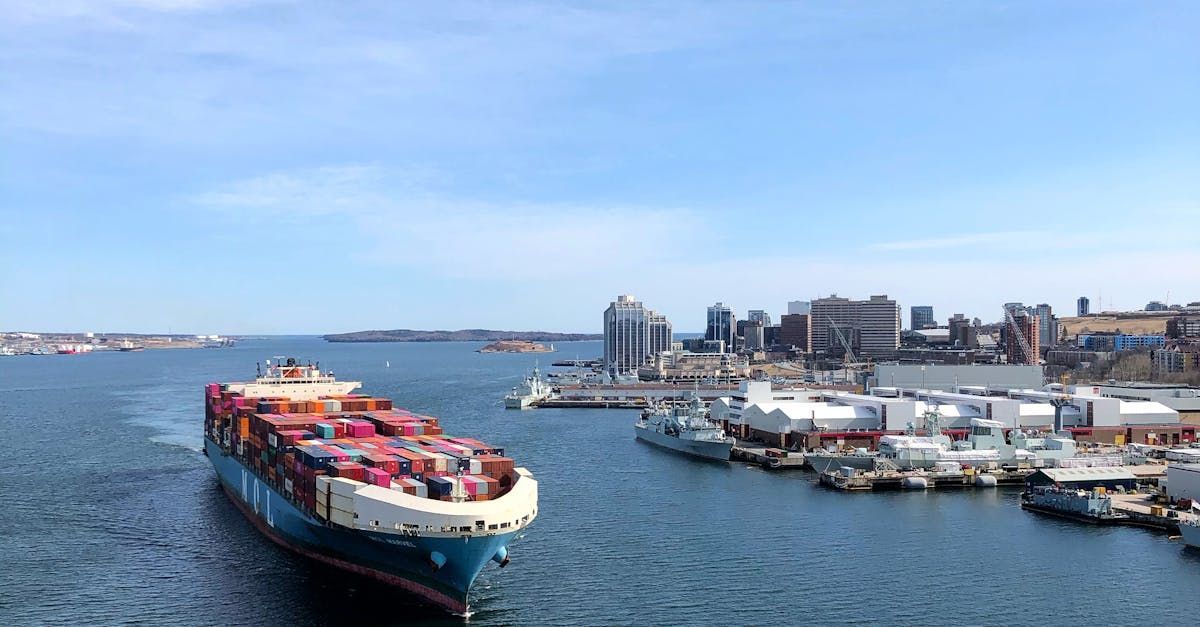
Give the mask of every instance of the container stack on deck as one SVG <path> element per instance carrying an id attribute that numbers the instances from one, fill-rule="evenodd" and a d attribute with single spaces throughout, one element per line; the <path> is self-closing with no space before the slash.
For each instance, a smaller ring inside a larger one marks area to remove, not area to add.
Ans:
<path id="1" fill-rule="evenodd" d="M 513 459 L 504 456 L 504 450 L 470 438 L 454 438 L 444 434 L 436 418 L 393 407 L 390 400 L 357 395 L 324 397 L 310 401 L 296 401 L 280 397 L 248 398 L 223 388 L 219 383 L 206 386 L 206 431 L 209 437 L 305 510 L 331 520 L 351 509 L 337 507 L 346 485 L 336 479 L 368 483 L 424 498 L 450 500 L 455 481 L 460 481 L 469 501 L 493 500 L 504 494 L 517 479 Z"/>

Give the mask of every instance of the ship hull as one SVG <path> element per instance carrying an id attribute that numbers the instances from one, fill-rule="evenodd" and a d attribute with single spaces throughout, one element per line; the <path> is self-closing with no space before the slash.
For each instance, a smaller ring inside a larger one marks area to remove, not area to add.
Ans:
<path id="1" fill-rule="evenodd" d="M 222 487 L 232 501 L 254 526 L 275 543 L 316 561 L 378 580 L 401 589 L 427 602 L 457 614 L 465 614 L 468 610 L 469 592 L 476 576 L 498 551 L 515 537 L 516 532 L 471 538 L 415 537 L 347 528 L 326 523 L 300 510 L 290 501 L 210 440 L 205 439 L 206 453 L 213 464 Z M 428 558 L 435 551 L 445 556 L 446 565 L 435 571 Z"/>
<path id="2" fill-rule="evenodd" d="M 534 400 L 533 397 L 527 396 L 514 397 L 510 396 L 505 398 L 505 407 L 508 409 L 524 409 L 530 406 Z"/>
<path id="3" fill-rule="evenodd" d="M 1200 550 L 1200 526 L 1189 525 L 1185 524 L 1180 524 L 1179 527 L 1184 543 L 1189 547 L 1196 550 Z"/>
<path id="4" fill-rule="evenodd" d="M 816 473 L 835 472 L 842 467 L 850 467 L 855 469 L 867 471 L 874 470 L 874 456 L 834 455 L 830 456 L 818 455 L 805 455 L 805 463 Z"/>
<path id="5" fill-rule="evenodd" d="M 635 426 L 635 431 L 637 439 L 659 447 L 692 456 L 717 461 L 729 461 L 733 443 L 706 441 L 688 440 L 670 436 L 643 427 Z"/>

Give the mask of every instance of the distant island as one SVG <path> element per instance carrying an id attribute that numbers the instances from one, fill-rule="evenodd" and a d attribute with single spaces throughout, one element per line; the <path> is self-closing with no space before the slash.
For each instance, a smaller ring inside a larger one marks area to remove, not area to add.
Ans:
<path id="1" fill-rule="evenodd" d="M 423 342 L 476 341 L 496 342 L 501 341 L 552 342 L 594 340 L 603 339 L 603 334 L 565 333 L 534 331 L 519 332 L 481 329 L 468 329 L 452 331 L 442 330 L 421 330 L 398 329 L 394 330 L 372 330 L 323 335 L 324 340 L 331 342 Z"/>
<path id="2" fill-rule="evenodd" d="M 529 353 L 552 352 L 554 349 L 543 344 L 534 342 L 518 340 L 500 340 L 487 345 L 477 350 L 477 352 L 484 353 Z"/>

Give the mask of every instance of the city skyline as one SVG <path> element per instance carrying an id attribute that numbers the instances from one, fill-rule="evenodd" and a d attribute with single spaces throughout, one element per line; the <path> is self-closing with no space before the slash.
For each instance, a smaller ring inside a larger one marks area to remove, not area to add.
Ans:
<path id="1" fill-rule="evenodd" d="M 1184 226 L 1198 219 L 1200 61 L 1193 44 L 1200 8 L 1187 2 L 1146 5 L 950 5 L 920 2 L 872 6 L 705 3 L 684 11 L 670 4 L 617 7 L 537 4 L 305 6 L 257 2 L 124 0 L 53 3 L 17 1 L 0 8 L 0 134 L 0 330 L 254 334 L 462 328 L 599 332 L 597 314 L 615 294 L 637 293 L 685 334 L 704 330 L 705 308 L 720 299 L 742 317 L 752 308 L 783 316 L 788 301 L 887 294 L 901 306 L 930 305 L 942 326 L 954 312 L 996 322 L 1006 301 L 1049 304 L 1062 317 L 1087 295 L 1093 310 L 1141 308 L 1151 300 L 1200 301 L 1200 249 Z M 347 307 L 325 294 L 371 293 L 372 307 Z"/>

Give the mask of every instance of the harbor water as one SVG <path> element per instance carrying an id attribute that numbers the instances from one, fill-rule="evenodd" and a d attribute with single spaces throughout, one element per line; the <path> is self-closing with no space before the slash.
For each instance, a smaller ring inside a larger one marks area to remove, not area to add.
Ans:
<path id="1" fill-rule="evenodd" d="M 493 442 L 533 472 L 540 485 L 540 517 L 512 548 L 509 568 L 484 570 L 474 595 L 471 625 L 730 624 L 1179 624 L 1192 622 L 1184 610 L 1200 588 L 1200 555 L 1157 533 L 1131 528 L 1093 528 L 1020 510 L 1017 490 L 843 494 L 821 489 L 806 472 L 770 473 L 754 467 L 692 460 L 634 440 L 635 410 L 576 409 L 504 410 L 502 399 L 540 356 L 474 353 L 483 343 L 329 344 L 315 337 L 245 340 L 234 348 L 0 358 L 0 425 L 5 459 L 0 466 L 0 618 L 7 624 L 121 623 L 180 624 L 462 624 L 462 620 L 414 605 L 375 583 L 320 566 L 280 549 L 253 529 L 222 493 L 201 448 L 204 383 L 252 378 L 255 362 L 281 354 L 314 359 L 343 379 L 364 381 L 364 392 L 394 398 L 396 405 L 440 417 L 449 432 Z M 560 355 L 590 357 L 600 353 L 600 342 L 556 343 Z"/>

